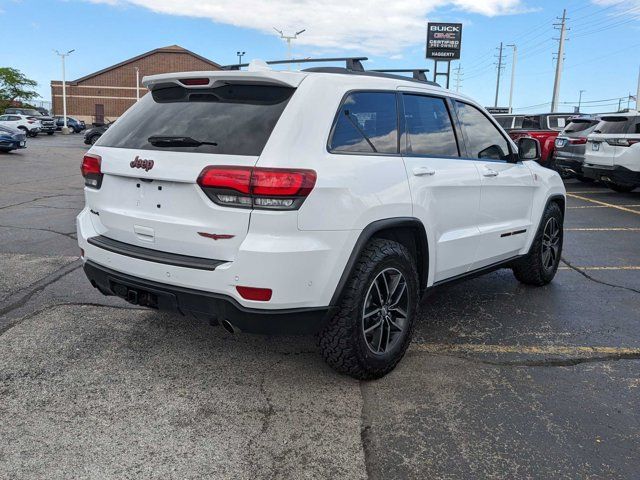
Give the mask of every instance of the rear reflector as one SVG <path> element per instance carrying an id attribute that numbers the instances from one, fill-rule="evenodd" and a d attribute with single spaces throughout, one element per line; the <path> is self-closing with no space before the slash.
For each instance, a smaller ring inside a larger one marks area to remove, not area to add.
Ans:
<path id="1" fill-rule="evenodd" d="M 247 300 L 260 301 L 269 301 L 272 297 L 272 289 L 241 286 L 236 286 L 236 289 L 242 298 Z"/>
<path id="2" fill-rule="evenodd" d="M 300 207 L 315 185 L 317 176 L 315 171 L 299 169 L 285 169 L 231 166 L 208 166 L 200 174 L 197 181 L 211 200 L 220 205 L 250 208 L 255 208 L 283 210 L 294 210 Z"/>
<path id="3" fill-rule="evenodd" d="M 103 176 L 101 169 L 101 158 L 99 155 L 91 154 L 86 154 L 83 158 L 81 168 L 81 172 L 85 180 L 85 186 L 98 189 L 100 188 Z"/>
<path id="4" fill-rule="evenodd" d="M 180 79 L 179 81 L 183 84 L 189 86 L 201 86 L 208 85 L 209 83 L 209 79 L 207 78 L 191 78 L 187 79 Z"/>

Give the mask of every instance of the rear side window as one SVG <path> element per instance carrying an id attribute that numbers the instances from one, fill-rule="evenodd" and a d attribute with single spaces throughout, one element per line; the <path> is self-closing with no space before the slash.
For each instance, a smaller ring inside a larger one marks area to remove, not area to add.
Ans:
<path id="1" fill-rule="evenodd" d="M 510 116 L 496 116 L 498 117 L 494 117 L 499 124 L 499 125 L 505 129 L 510 129 L 512 128 L 513 120 L 514 117 Z"/>
<path id="2" fill-rule="evenodd" d="M 444 99 L 433 97 L 417 95 L 403 94 L 406 139 L 402 138 L 408 154 L 418 155 L 458 157 L 459 153 L 455 135 L 451 119 Z"/>
<path id="3" fill-rule="evenodd" d="M 472 158 L 485 159 L 506 160 L 509 158 L 510 152 L 508 143 L 494 124 L 477 108 L 468 104 L 456 101 L 458 116 L 467 140 L 467 153 Z"/>
<path id="4" fill-rule="evenodd" d="M 383 92 L 356 92 L 348 95 L 339 110 L 333 127 L 328 149 L 333 152 L 398 154 L 398 139 L 397 116 L 396 94 Z"/>
<path id="5" fill-rule="evenodd" d="M 227 84 L 219 87 L 200 89 L 191 89 L 171 84 L 155 88 L 150 95 L 146 95 L 101 137 L 98 144 L 103 146 L 132 149 L 159 150 L 236 155 L 260 155 L 264 147 L 295 89 L 281 86 Z M 166 141 L 159 142 L 156 137 L 163 137 Z"/>
<path id="6" fill-rule="evenodd" d="M 634 118 L 627 117 L 621 116 L 614 116 L 610 117 L 604 117 L 594 130 L 594 133 L 609 134 L 627 134 L 634 122 Z"/>

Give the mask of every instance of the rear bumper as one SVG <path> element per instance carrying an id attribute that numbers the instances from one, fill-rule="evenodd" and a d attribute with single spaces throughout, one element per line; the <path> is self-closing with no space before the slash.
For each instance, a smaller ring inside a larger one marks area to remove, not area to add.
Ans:
<path id="1" fill-rule="evenodd" d="M 244 307 L 232 298 L 225 295 L 191 289 L 155 282 L 114 271 L 87 260 L 84 265 L 84 271 L 93 286 L 106 295 L 118 296 L 132 303 L 162 310 L 218 321 L 227 320 L 237 329 L 243 332 L 265 334 L 312 334 L 319 330 L 332 309 L 328 307 L 320 308 L 307 308 L 276 310 L 255 309 Z"/>
<path id="2" fill-rule="evenodd" d="M 600 181 L 609 181 L 617 184 L 626 185 L 640 185 L 640 171 L 636 171 L 620 166 L 606 166 L 589 164 L 585 164 L 583 167 L 583 174 L 585 177 L 594 179 Z"/>

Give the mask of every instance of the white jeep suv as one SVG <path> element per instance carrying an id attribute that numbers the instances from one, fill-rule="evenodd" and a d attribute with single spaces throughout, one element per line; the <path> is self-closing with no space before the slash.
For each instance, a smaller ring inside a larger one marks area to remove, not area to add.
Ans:
<path id="1" fill-rule="evenodd" d="M 618 192 L 630 192 L 640 186 L 640 114 L 636 111 L 623 114 L 618 114 L 603 116 L 600 122 L 588 137 L 583 168 L 583 174 L 588 178 L 602 181 L 609 187 Z"/>
<path id="2" fill-rule="evenodd" d="M 150 92 L 131 108 L 95 143 L 83 159 L 86 205 L 76 220 L 85 272 L 93 285 L 106 295 L 118 295 L 135 304 L 218 320 L 227 330 L 263 333 L 316 333 L 323 357 L 338 371 L 363 379 L 380 377 L 394 368 L 409 345 L 421 296 L 429 289 L 464 277 L 504 267 L 511 268 L 522 283 L 545 286 L 557 271 L 562 248 L 565 190 L 558 174 L 535 163 L 540 147 L 535 139 L 522 138 L 519 150 L 488 113 L 474 101 L 430 83 L 394 75 L 332 67 L 293 72 L 268 70 L 263 63 L 252 63 L 247 71 L 198 72 L 155 75 L 143 79 Z"/>

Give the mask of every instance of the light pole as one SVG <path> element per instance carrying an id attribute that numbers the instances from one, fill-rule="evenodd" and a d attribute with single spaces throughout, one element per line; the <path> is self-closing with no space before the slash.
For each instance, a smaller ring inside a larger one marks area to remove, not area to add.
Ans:
<path id="1" fill-rule="evenodd" d="M 579 100 L 577 109 L 577 113 L 580 113 L 581 103 L 582 95 L 587 91 L 585 90 L 580 90 L 579 93 Z"/>
<path id="2" fill-rule="evenodd" d="M 511 74 L 511 81 L 509 99 L 509 113 L 512 113 L 512 108 L 514 89 L 515 78 L 515 74 L 517 59 L 517 47 L 515 44 L 507 45 L 513 49 L 513 54 Z"/>
<path id="3" fill-rule="evenodd" d="M 65 58 L 75 51 L 75 48 L 64 53 L 61 53 L 57 50 L 53 50 L 57 55 L 61 57 L 62 65 L 62 72 L 63 94 L 63 127 L 61 131 L 65 135 L 71 133 L 67 125 L 67 117 L 66 94 L 66 87 L 65 64 Z"/>
<path id="4" fill-rule="evenodd" d="M 139 87 L 140 83 L 139 72 L 139 67 L 136 66 L 135 68 L 136 76 L 136 101 L 139 101 L 140 99 L 140 91 Z"/>
<path id="5" fill-rule="evenodd" d="M 276 29 L 278 28 L 273 27 L 276 32 L 279 33 L 281 39 L 285 40 L 287 43 L 288 59 L 290 60 L 292 59 L 291 48 L 291 41 L 297 39 L 299 35 L 306 31 L 306 29 L 301 29 L 303 30 L 298 31 L 293 35 L 286 36 L 283 32 L 283 31 Z M 289 64 L 289 70 L 291 70 L 291 64 Z"/>
<path id="6" fill-rule="evenodd" d="M 244 51 L 237 51 L 238 60 L 238 64 L 242 64 L 242 57 L 247 53 Z"/>

